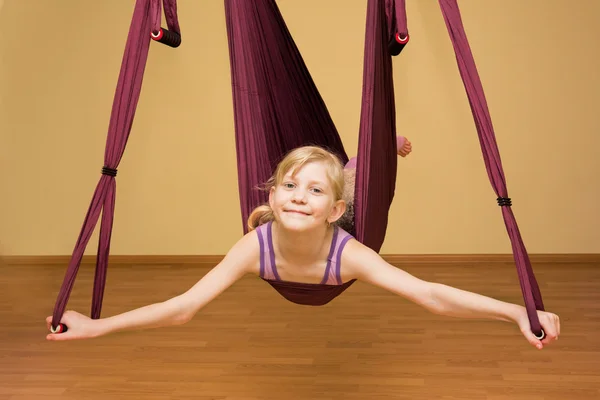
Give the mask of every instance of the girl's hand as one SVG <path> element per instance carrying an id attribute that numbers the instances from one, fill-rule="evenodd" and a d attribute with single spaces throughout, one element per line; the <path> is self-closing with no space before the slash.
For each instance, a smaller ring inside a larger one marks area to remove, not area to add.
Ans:
<path id="1" fill-rule="evenodd" d="M 545 345 L 549 345 L 553 341 L 558 340 L 560 333 L 560 321 L 558 316 L 552 313 L 541 311 L 537 311 L 538 318 L 546 336 L 541 341 L 533 334 L 525 308 L 524 307 L 516 322 L 517 322 L 521 331 L 527 340 L 535 347 L 541 350 Z"/>
<path id="2" fill-rule="evenodd" d="M 67 326 L 67 332 L 61 333 L 51 333 L 46 336 L 46 340 L 59 341 L 66 340 L 85 339 L 99 336 L 99 331 L 96 329 L 97 321 L 74 311 L 66 311 L 63 316 L 60 322 Z M 47 330 L 51 331 L 52 316 L 48 316 L 46 319 Z"/>

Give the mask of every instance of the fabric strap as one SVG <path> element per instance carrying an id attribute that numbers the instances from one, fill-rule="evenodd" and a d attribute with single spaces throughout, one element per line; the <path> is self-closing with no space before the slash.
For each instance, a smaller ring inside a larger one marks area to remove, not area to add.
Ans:
<path id="1" fill-rule="evenodd" d="M 107 137 L 102 174 L 95 190 L 67 269 L 63 283 L 58 294 L 53 313 L 52 327 L 56 329 L 65 310 L 85 250 L 102 211 L 92 302 L 91 318 L 98 319 L 101 312 L 113 223 L 115 205 L 117 168 L 124 153 L 133 122 L 142 86 L 143 77 L 148 55 L 151 38 L 151 32 L 160 30 L 161 14 L 161 1 L 164 1 L 167 24 L 170 29 L 180 35 L 180 30 L 177 15 L 177 0 L 137 0 L 135 6 L 125 48 L 112 107 Z"/>
<path id="2" fill-rule="evenodd" d="M 439 2 L 455 53 L 458 68 L 468 97 L 483 155 L 484 161 L 491 184 L 497 196 L 497 200 L 501 208 L 504 221 L 511 243 L 521 288 L 533 334 L 541 336 L 542 330 L 536 310 L 544 310 L 542 298 L 532 267 L 513 212 L 511 208 L 512 203 L 509 197 L 498 146 L 496 142 L 494 130 L 483 88 L 463 25 L 459 8 L 456 0 L 439 0 Z"/>

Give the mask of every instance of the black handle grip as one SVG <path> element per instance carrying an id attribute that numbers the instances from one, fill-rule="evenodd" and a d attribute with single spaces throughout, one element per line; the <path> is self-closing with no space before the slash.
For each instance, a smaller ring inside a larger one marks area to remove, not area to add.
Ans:
<path id="1" fill-rule="evenodd" d="M 168 30 L 161 27 L 158 33 L 152 32 L 151 35 L 152 39 L 156 41 L 166 45 L 173 48 L 178 48 L 181 43 L 181 35 L 173 31 Z"/>
<path id="2" fill-rule="evenodd" d="M 388 49 L 390 52 L 391 56 L 396 56 L 400 54 L 400 53 L 408 42 L 409 41 L 409 37 L 408 33 L 407 33 L 402 36 L 398 33 L 396 33 L 393 38 L 388 44 Z"/>

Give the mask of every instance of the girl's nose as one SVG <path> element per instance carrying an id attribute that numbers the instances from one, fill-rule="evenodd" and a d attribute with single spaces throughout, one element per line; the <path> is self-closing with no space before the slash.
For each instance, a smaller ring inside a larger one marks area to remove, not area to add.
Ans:
<path id="1" fill-rule="evenodd" d="M 305 199 L 305 191 L 301 189 L 296 189 L 293 194 L 293 199 L 294 201 L 303 202 Z"/>

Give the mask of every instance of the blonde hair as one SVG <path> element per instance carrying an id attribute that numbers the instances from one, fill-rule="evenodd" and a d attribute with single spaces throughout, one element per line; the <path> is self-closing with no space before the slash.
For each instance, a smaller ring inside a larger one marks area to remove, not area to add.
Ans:
<path id="1" fill-rule="evenodd" d="M 272 188 L 278 186 L 282 182 L 284 177 L 289 171 L 294 170 L 293 175 L 303 166 L 312 162 L 323 162 L 326 166 L 326 173 L 333 191 L 334 201 L 342 200 L 344 193 L 344 181 L 343 166 L 339 158 L 330 152 L 318 146 L 304 146 L 295 149 L 288 153 L 278 165 L 274 173 L 264 186 L 264 189 L 268 191 Z M 274 220 L 273 210 L 268 204 L 264 204 L 255 208 L 250 215 L 247 224 L 249 229 L 252 230 L 261 225 L 270 221 Z"/>

